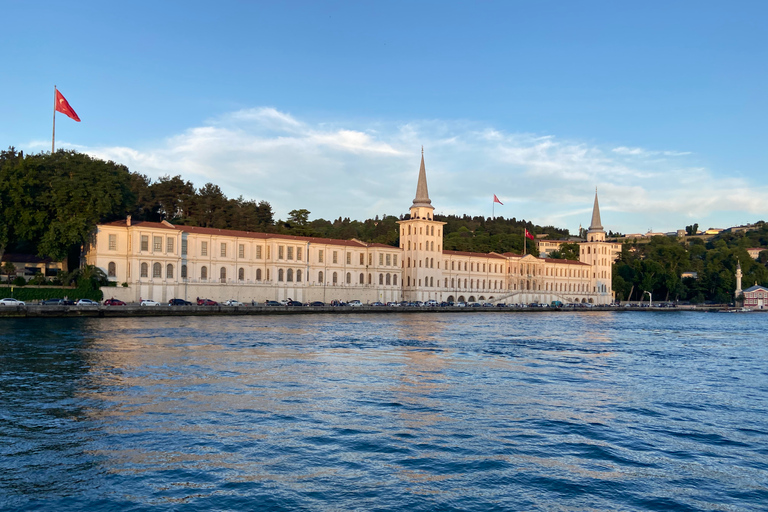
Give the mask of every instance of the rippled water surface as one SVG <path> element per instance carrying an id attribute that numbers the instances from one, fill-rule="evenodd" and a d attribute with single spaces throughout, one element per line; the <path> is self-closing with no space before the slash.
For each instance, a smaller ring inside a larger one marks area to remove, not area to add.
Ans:
<path id="1" fill-rule="evenodd" d="M 768 314 L 728 315 L 662 312 L 658 313 L 436 314 L 0 321 L 0 509 L 9 510 L 511 510 L 766 510 L 768 501 Z"/>

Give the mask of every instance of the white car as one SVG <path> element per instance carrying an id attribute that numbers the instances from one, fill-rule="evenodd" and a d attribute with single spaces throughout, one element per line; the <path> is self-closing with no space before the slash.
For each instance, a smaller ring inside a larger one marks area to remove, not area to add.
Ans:
<path id="1" fill-rule="evenodd" d="M 12 298 L 2 298 L 4 299 L 0 299 L 0 305 L 7 306 L 26 306 L 25 302 Z"/>
<path id="2" fill-rule="evenodd" d="M 140 306 L 160 306 L 160 302 L 159 304 L 158 302 L 151 300 L 146 299 L 141 301 Z"/>
<path id="3" fill-rule="evenodd" d="M 224 305 L 229 306 L 243 306 L 243 303 L 239 301 L 232 299 L 231 299 L 224 302 Z"/>
<path id="4" fill-rule="evenodd" d="M 76 306 L 99 306 L 99 303 L 92 300 L 83 298 L 84 299 L 81 299 L 76 302 Z"/>
<path id="5" fill-rule="evenodd" d="M 364 305 L 358 300 L 351 300 L 348 304 L 349 306 L 354 307 L 361 307 Z"/>

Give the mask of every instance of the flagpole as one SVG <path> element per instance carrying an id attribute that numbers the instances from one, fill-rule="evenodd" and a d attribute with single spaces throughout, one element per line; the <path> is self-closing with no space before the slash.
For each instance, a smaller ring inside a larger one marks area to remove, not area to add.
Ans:
<path id="1" fill-rule="evenodd" d="M 53 155 L 54 151 L 55 137 L 55 124 L 56 102 L 56 87 L 54 84 L 54 99 L 53 118 L 53 122 L 52 143 L 52 147 L 51 154 Z"/>

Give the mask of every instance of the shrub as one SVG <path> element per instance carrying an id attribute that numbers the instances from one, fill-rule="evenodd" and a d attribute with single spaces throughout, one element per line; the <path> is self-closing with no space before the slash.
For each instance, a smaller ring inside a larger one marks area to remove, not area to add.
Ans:
<path id="1" fill-rule="evenodd" d="M 16 287 L 21 287 L 26 286 L 27 282 L 25 278 L 21 276 L 18 276 L 13 280 L 12 285 Z"/>
<path id="2" fill-rule="evenodd" d="M 85 291 L 80 289 L 66 288 L 14 288 L 13 293 L 11 293 L 10 287 L 0 287 L 0 296 L 5 297 L 12 297 L 27 302 L 39 301 L 50 298 L 62 298 L 67 297 L 71 300 L 77 300 L 81 298 L 87 298 L 92 300 L 101 301 L 103 298 L 103 293 L 98 289 Z"/>

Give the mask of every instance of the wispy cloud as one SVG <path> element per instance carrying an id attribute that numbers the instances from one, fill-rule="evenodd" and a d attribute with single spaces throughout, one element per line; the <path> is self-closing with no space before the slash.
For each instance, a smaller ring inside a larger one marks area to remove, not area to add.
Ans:
<path id="1" fill-rule="evenodd" d="M 336 218 L 340 216 L 362 219 L 373 215 L 406 213 L 415 192 L 421 144 L 425 149 L 430 194 L 438 213 L 490 215 L 492 194 L 498 195 L 506 205 L 496 208 L 496 214 L 574 229 L 589 222 L 594 192 L 598 187 L 604 226 L 627 232 L 643 231 L 650 226 L 671 231 L 691 222 L 725 224 L 730 219 L 754 220 L 763 213 L 767 187 L 730 176 L 718 176 L 708 169 L 686 164 L 687 151 L 655 150 L 629 146 L 609 147 L 547 135 L 507 132 L 475 122 L 432 120 L 392 124 L 372 123 L 368 126 L 342 121 L 311 123 L 274 108 L 262 107 L 231 112 L 144 148 L 121 147 L 77 148 L 98 157 L 115 160 L 153 178 L 178 174 L 200 186 L 209 181 L 219 184 L 227 195 L 270 201 L 281 218 L 294 208 L 308 208 L 313 217 Z"/>

